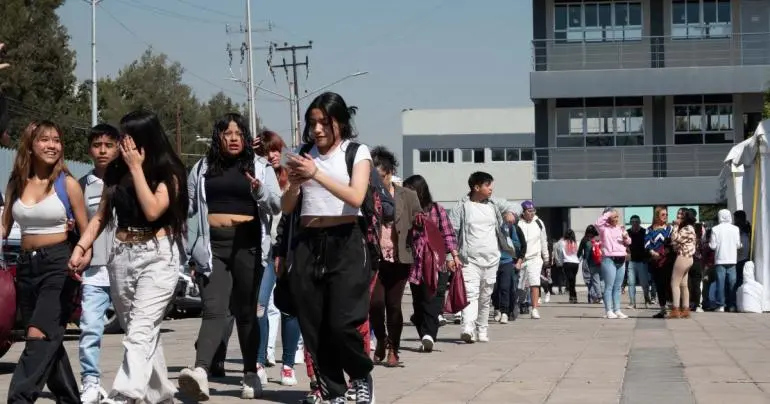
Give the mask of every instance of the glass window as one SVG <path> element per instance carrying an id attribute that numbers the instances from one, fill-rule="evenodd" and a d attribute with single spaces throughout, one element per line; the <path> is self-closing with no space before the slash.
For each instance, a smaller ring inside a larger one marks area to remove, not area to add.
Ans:
<path id="1" fill-rule="evenodd" d="M 571 111 L 568 109 L 556 109 L 556 125 L 557 135 L 567 135 L 571 133 Z"/>
<path id="2" fill-rule="evenodd" d="M 686 22 L 689 24 L 698 24 L 701 22 L 700 7 L 700 0 L 687 0 L 686 5 L 686 10 L 687 18 Z"/>
<path id="3" fill-rule="evenodd" d="M 717 22 L 717 4 L 716 0 L 703 0 L 703 22 L 708 24 Z"/>
<path id="4" fill-rule="evenodd" d="M 581 136 L 577 136 L 573 137 L 558 137 L 556 143 L 557 147 L 584 147 L 585 145 L 584 140 L 585 142 L 585 137 Z"/>
<path id="5" fill-rule="evenodd" d="M 581 5 L 578 4 L 574 5 L 568 5 L 568 17 L 569 15 L 568 26 L 571 28 L 582 28 L 582 9 Z"/>
<path id="6" fill-rule="evenodd" d="M 585 18 L 585 27 L 599 27 L 598 8 L 598 4 L 585 4 L 584 8 Z"/>
<path id="7" fill-rule="evenodd" d="M 534 150 L 530 149 L 521 149 L 520 152 L 520 160 L 523 161 L 534 161 Z"/>
<path id="8" fill-rule="evenodd" d="M 518 149 L 508 148 L 510 149 L 506 149 L 506 161 L 519 161 L 519 149 Z"/>
<path id="9" fill-rule="evenodd" d="M 555 5 L 555 25 L 554 27 L 555 31 L 563 31 L 567 29 L 567 22 L 568 18 L 567 7 L 566 5 Z"/>
<path id="10" fill-rule="evenodd" d="M 615 12 L 615 26 L 624 26 L 629 25 L 628 16 L 628 4 L 618 3 L 614 4 Z"/>
<path id="11" fill-rule="evenodd" d="M 570 126 L 569 135 L 582 135 L 585 133 L 584 128 L 584 118 L 585 114 L 583 110 L 578 110 L 574 109 L 569 111 L 570 121 Z"/>
<path id="12" fill-rule="evenodd" d="M 703 123 L 702 110 L 702 106 L 698 105 L 688 106 L 688 120 L 689 126 L 688 131 L 701 131 Z"/>
<path id="13" fill-rule="evenodd" d="M 628 8 L 628 25 L 635 26 L 642 26 L 642 7 L 640 3 L 629 3 Z"/>
<path id="14" fill-rule="evenodd" d="M 462 148 L 461 153 L 462 162 L 473 162 L 473 150 L 471 149 L 463 149 Z"/>
<path id="15" fill-rule="evenodd" d="M 485 154 L 484 149 L 474 149 L 473 154 L 474 162 L 477 163 L 484 163 L 485 159 Z"/>
<path id="16" fill-rule="evenodd" d="M 717 6 L 717 22 L 724 23 L 731 23 L 731 4 L 730 0 L 719 0 Z"/>
<path id="17" fill-rule="evenodd" d="M 495 162 L 499 162 L 506 161 L 506 157 L 507 151 L 510 149 L 498 148 L 492 148 L 491 151 L 491 161 Z"/>
<path id="18" fill-rule="evenodd" d="M 599 25 L 603 27 L 612 27 L 612 5 L 609 3 L 601 3 L 598 5 L 599 9 Z"/>
<path id="19" fill-rule="evenodd" d="M 674 1 L 672 5 L 672 20 L 673 24 L 684 24 L 687 22 L 686 15 L 686 11 L 685 2 L 682 0 L 678 1 Z"/>
<path id="20" fill-rule="evenodd" d="M 422 162 L 430 162 L 430 150 L 420 150 L 419 153 L 419 161 Z"/>

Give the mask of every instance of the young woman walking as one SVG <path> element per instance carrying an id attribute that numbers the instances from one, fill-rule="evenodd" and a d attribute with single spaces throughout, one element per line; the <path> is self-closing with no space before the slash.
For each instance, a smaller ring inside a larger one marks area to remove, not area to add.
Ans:
<path id="1" fill-rule="evenodd" d="M 576 278 L 578 271 L 580 260 L 578 257 L 578 246 L 575 234 L 572 229 L 567 229 L 561 240 L 559 240 L 554 248 L 554 259 L 559 262 L 565 276 L 567 291 L 569 295 L 569 302 L 573 304 L 577 303 L 576 284 Z"/>
<path id="2" fill-rule="evenodd" d="M 206 156 L 193 166 L 188 185 L 191 212 L 198 215 L 198 232 L 191 243 L 192 257 L 197 267 L 196 277 L 200 285 L 204 308 L 197 346 L 195 367 L 183 369 L 179 377 L 179 387 L 186 395 L 199 400 L 209 399 L 208 373 L 229 321 L 228 310 L 235 319 L 242 356 L 244 360 L 241 396 L 244 400 L 261 397 L 262 387 L 257 375 L 257 355 L 260 342 L 260 330 L 256 316 L 258 292 L 264 270 L 263 249 L 269 249 L 270 239 L 263 240 L 263 228 L 269 228 L 269 219 L 280 210 L 280 189 L 274 172 L 264 158 L 255 155 L 247 122 L 240 114 L 228 113 L 214 124 L 211 146 Z"/>
<path id="3" fill-rule="evenodd" d="M 696 221 L 694 213 L 687 209 L 681 214 L 681 219 L 677 218 L 677 223 L 673 229 L 671 239 L 676 256 L 673 266 L 673 270 L 670 285 L 672 291 L 673 307 L 668 318 L 690 318 L 690 310 L 689 306 L 690 302 L 689 296 L 688 273 L 693 265 L 693 257 L 696 251 L 696 244 L 700 241 L 700 237 L 696 232 L 694 228 Z"/>
<path id="4" fill-rule="evenodd" d="M 73 249 L 68 240 L 68 220 L 73 217 L 80 232 L 85 230 L 87 223 L 86 209 L 82 191 L 76 179 L 70 176 L 64 162 L 61 131 L 53 122 L 31 123 L 22 134 L 6 193 L 6 207 L 2 222 L 2 237 L 6 240 L 15 221 L 19 225 L 21 233 L 21 252 L 18 259 L 17 279 L 17 302 L 26 331 L 26 344 L 12 375 L 8 395 L 8 403 L 33 403 L 40 395 L 46 384 L 61 404 L 80 403 L 78 386 L 62 342 L 71 313 L 74 294 L 79 284 L 73 279 L 80 279 L 80 271 L 68 270 L 67 261 Z M 81 252 L 85 259 L 90 260 L 91 250 Z"/>
<path id="5" fill-rule="evenodd" d="M 344 403 L 346 390 L 345 372 L 351 377 L 357 403 L 373 403 L 372 361 L 364 350 L 364 339 L 356 328 L 367 320 L 369 308 L 369 289 L 372 263 L 364 232 L 365 222 L 361 209 L 367 194 L 372 166 L 369 148 L 351 141 L 356 137 L 351 119 L 356 109 L 348 107 L 342 97 L 334 93 L 323 93 L 311 102 L 305 115 L 306 124 L 303 139 L 307 153 L 288 155 L 289 186 L 282 198 L 282 211 L 286 214 L 298 213 L 298 226 L 289 225 L 295 230 L 290 257 L 288 279 L 306 347 L 313 358 L 324 397 L 331 403 Z M 352 167 L 348 167 L 348 153 L 352 155 Z"/>
<path id="6" fill-rule="evenodd" d="M 588 289 L 588 303 L 592 304 L 601 303 L 603 290 L 601 284 L 601 269 L 600 256 L 598 261 L 594 258 L 593 249 L 594 243 L 599 243 L 599 233 L 597 229 L 594 225 L 588 225 L 584 233 L 584 237 L 580 241 L 579 249 L 576 256 L 583 261 L 582 270 L 584 282 Z"/>
<path id="7" fill-rule="evenodd" d="M 187 177 L 184 165 L 175 153 L 157 116 L 148 111 L 135 111 L 123 117 L 119 125 L 122 136 L 119 146 L 121 156 L 107 167 L 104 180 L 105 189 L 100 206 L 74 248 L 70 262 L 72 268 L 80 270 L 88 264 L 89 258 L 86 253 L 106 226 L 112 226 L 116 221 L 115 238 L 108 266 L 112 299 L 119 320 L 125 331 L 123 342 L 125 353 L 108 398 L 102 402 L 113 404 L 145 402 L 150 403 L 171 403 L 177 389 L 169 380 L 160 334 L 162 320 L 176 287 L 181 266 L 189 200 L 186 186 Z"/>
<path id="8" fill-rule="evenodd" d="M 671 242 L 672 226 L 668 224 L 668 217 L 667 208 L 660 206 L 654 209 L 653 224 L 649 227 L 645 236 L 645 248 L 650 257 L 649 266 L 649 270 L 653 278 L 657 293 L 660 309 L 659 313 L 655 314 L 653 318 L 665 318 L 667 302 L 671 301 L 671 276 L 673 268 L 673 263 L 675 258 L 672 254 Z"/>
<path id="9" fill-rule="evenodd" d="M 606 318 L 612 319 L 617 318 L 624 319 L 628 317 L 621 310 L 620 304 L 621 288 L 625 274 L 625 262 L 627 247 L 631 241 L 625 229 L 620 221 L 618 212 L 614 209 L 608 209 L 597 221 L 596 225 L 599 232 L 602 253 L 601 270 L 602 279 L 605 285 L 603 298 Z"/>

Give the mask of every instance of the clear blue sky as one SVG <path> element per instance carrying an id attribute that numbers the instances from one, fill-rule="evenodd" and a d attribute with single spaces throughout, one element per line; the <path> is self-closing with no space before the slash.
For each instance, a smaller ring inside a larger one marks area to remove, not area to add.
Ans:
<path id="1" fill-rule="evenodd" d="M 269 20 L 276 26 L 271 32 L 253 34 L 255 46 L 271 41 L 301 44 L 313 39 L 313 49 L 309 51 L 310 75 L 306 80 L 303 71 L 300 77 L 301 91 L 310 91 L 357 71 L 369 71 L 368 75 L 350 79 L 331 88 L 359 109 L 357 124 L 361 140 L 372 145 L 384 144 L 401 155 L 401 110 L 408 108 L 470 108 L 523 106 L 529 103 L 528 73 L 531 65 L 531 0 L 401 0 L 379 1 L 334 0 L 329 2 L 288 0 L 252 0 L 252 20 L 257 29 Z M 227 35 L 224 27 L 228 23 L 237 28 L 245 19 L 244 0 L 104 0 L 97 11 L 99 76 L 116 75 L 119 69 L 137 58 L 150 42 L 156 50 L 167 54 L 187 69 L 185 80 L 202 100 L 222 89 L 238 101 L 246 101 L 243 86 L 225 80 L 230 75 L 225 51 L 228 41 L 238 48 L 244 35 Z M 77 52 L 77 77 L 82 80 L 90 77 L 90 5 L 81 0 L 68 0 L 58 13 L 71 36 L 71 45 Z M 268 127 L 279 132 L 286 139 L 290 139 L 289 106 L 285 101 L 263 92 L 257 95 L 257 112 Z M 256 82 L 264 79 L 262 85 L 281 94 L 289 93 L 284 71 L 276 71 L 276 83 L 266 70 L 267 51 L 259 51 L 254 54 Z M 240 55 L 235 53 L 234 70 L 238 73 Z"/>

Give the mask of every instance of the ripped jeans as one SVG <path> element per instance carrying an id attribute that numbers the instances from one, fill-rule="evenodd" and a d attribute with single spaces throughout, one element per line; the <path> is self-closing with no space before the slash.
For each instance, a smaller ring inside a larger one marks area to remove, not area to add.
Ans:
<path id="1" fill-rule="evenodd" d="M 63 341 L 66 325 L 72 312 L 75 293 L 79 284 L 68 276 L 67 265 L 72 251 L 67 242 L 30 251 L 24 251 L 19 255 L 17 273 L 17 304 L 20 310 L 25 330 L 29 328 L 36 328 L 44 334 L 46 338 L 27 338 L 24 349 L 14 370 L 8 393 L 8 403 L 32 403 L 39 397 L 45 384 L 61 404 L 80 403 L 79 391 L 75 377 L 63 345 Z"/>

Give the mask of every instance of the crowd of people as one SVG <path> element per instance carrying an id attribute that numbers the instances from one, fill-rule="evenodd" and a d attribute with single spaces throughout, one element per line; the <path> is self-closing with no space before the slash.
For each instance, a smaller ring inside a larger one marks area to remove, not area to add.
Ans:
<path id="1" fill-rule="evenodd" d="M 636 216 L 626 230 L 616 209 L 607 209 L 579 241 L 571 228 L 553 244 L 533 202 L 514 203 L 494 197 L 494 177 L 478 171 L 468 177 L 468 192 L 449 211 L 433 200 L 426 179 L 417 175 L 395 182 L 398 162 L 391 150 L 357 143 L 353 119 L 356 110 L 335 93 L 323 93 L 307 107 L 301 148 L 291 151 L 276 132 L 251 133 L 246 119 L 230 112 L 213 124 L 209 152 L 188 171 L 174 151 L 156 114 L 140 110 L 125 115 L 117 128 L 106 123 L 93 127 L 88 138 L 94 169 L 80 180 L 71 177 L 63 160 L 62 131 L 51 121 L 32 122 L 22 133 L 8 187 L 1 234 L 6 238 L 15 222 L 22 234 L 17 276 L 18 302 L 26 330 L 25 347 L 10 383 L 8 403 L 34 403 L 46 384 L 60 403 L 170 403 L 177 392 L 199 402 L 212 398 L 208 379 L 223 376 L 228 339 L 235 327 L 243 360 L 241 398 L 260 398 L 268 382 L 267 369 L 276 364 L 274 344 L 280 329 L 283 350 L 279 379 L 282 385 L 297 385 L 295 366 L 304 362 L 311 384 L 306 403 L 375 403 L 373 365 L 401 367 L 402 301 L 408 283 L 412 297 L 411 323 L 417 328 L 422 353 L 432 353 L 444 318 L 454 314 L 464 343 L 490 342 L 489 319 L 505 324 L 523 314 L 540 320 L 540 303 L 565 290 L 571 303 L 579 303 L 575 280 L 582 268 L 589 303 L 603 303 L 606 319 L 627 318 L 621 309 L 621 295 L 627 282 L 631 310 L 636 308 L 637 277 L 647 306 L 657 300 L 662 310 L 656 317 L 686 318 L 699 309 L 734 310 L 750 230 L 744 214 L 720 211 L 720 224 L 707 231 L 691 209 L 682 209 L 671 224 L 665 208 L 657 208 L 653 225 L 644 230 Z M 204 305 L 192 364 L 180 372 L 177 386 L 169 380 L 160 329 L 183 264 L 190 260 Z M 123 359 L 110 390 L 102 388 L 99 356 L 104 329 L 104 313 L 111 302 L 125 333 Z M 62 343 L 73 302 L 83 306 L 80 343 L 80 388 Z M 188 238 L 187 220 L 195 220 L 198 229 Z M 458 313 L 443 313 L 450 299 L 458 309 Z"/>

